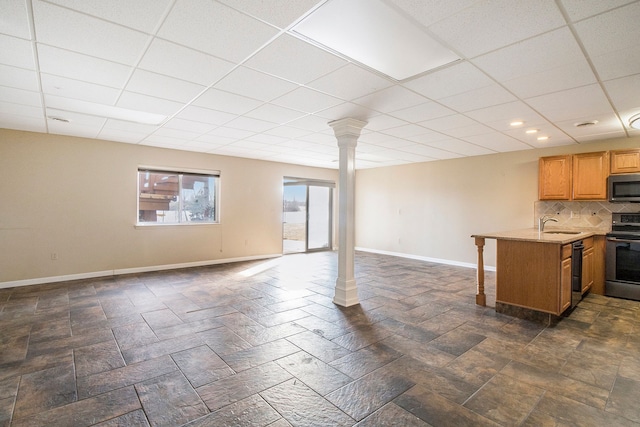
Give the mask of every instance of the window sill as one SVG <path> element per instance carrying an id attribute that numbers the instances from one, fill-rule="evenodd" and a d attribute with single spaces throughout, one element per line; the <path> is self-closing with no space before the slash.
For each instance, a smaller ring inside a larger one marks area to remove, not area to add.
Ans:
<path id="1" fill-rule="evenodd" d="M 184 223 L 138 223 L 134 224 L 134 229 L 157 228 L 161 228 L 184 227 L 190 227 L 194 226 L 198 227 L 207 226 L 217 226 L 221 224 L 218 222 L 209 222 L 205 223 L 195 222 L 186 222 Z"/>

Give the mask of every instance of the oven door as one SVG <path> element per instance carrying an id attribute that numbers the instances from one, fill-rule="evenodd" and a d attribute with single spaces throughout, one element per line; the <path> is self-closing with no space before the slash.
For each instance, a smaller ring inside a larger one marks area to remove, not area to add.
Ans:
<path id="1" fill-rule="evenodd" d="M 640 236 L 635 238 L 628 237 L 607 237 L 606 248 L 606 295 L 637 300 L 640 300 Z"/>

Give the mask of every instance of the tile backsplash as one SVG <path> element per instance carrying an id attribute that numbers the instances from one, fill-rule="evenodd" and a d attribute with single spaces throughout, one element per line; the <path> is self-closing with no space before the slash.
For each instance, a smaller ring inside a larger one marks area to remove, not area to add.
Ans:
<path id="1" fill-rule="evenodd" d="M 538 201 L 534 203 L 534 227 L 537 227 L 538 218 L 544 215 L 548 215 L 558 220 L 558 223 L 548 223 L 550 227 L 592 228 L 595 230 L 607 232 L 611 230 L 612 212 L 640 212 L 640 204 L 636 203 L 611 203 L 604 201 L 600 202 L 594 201 Z"/>

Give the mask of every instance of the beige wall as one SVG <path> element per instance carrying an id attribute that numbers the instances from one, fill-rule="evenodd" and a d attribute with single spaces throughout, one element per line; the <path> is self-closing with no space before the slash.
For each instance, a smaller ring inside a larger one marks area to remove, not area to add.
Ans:
<path id="1" fill-rule="evenodd" d="M 338 172 L 333 170 L 165 149 L 79 138 L 14 131 L 0 129 L 0 282 L 23 282 L 31 279 L 100 273 L 118 270 L 273 255 L 282 253 L 282 178 L 289 176 L 338 181 Z M 135 227 L 138 165 L 178 168 L 216 170 L 221 172 L 220 225 L 152 227 Z M 57 253 L 58 260 L 51 260 L 51 253 Z"/>
<path id="2" fill-rule="evenodd" d="M 585 144 L 456 159 L 358 171 L 356 182 L 356 246 L 364 249 L 402 254 L 463 264 L 476 264 L 476 251 L 471 234 L 534 227 L 534 203 L 537 199 L 537 186 L 538 157 L 550 155 L 607 150 L 640 146 L 640 137 L 630 138 L 593 142 Z M 495 241 L 488 241 L 485 250 L 485 265 L 495 267 Z"/>

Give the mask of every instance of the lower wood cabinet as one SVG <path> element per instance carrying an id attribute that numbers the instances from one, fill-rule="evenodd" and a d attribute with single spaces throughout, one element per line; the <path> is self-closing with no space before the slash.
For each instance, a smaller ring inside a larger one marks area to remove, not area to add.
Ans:
<path id="1" fill-rule="evenodd" d="M 582 292 L 584 294 L 591 289 L 594 283 L 594 264 L 595 266 L 594 237 L 583 240 L 584 248 L 582 258 L 582 276 L 581 280 Z"/>

